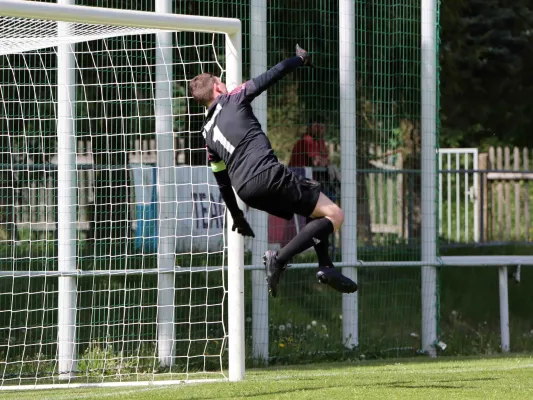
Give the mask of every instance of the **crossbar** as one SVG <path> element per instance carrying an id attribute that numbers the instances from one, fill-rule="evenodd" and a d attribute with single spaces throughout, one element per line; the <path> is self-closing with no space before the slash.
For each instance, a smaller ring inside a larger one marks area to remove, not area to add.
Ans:
<path id="1" fill-rule="evenodd" d="M 62 5 L 51 3 L 44 3 L 32 1 L 10 0 L 0 0 L 0 15 L 15 18 L 25 18 L 87 24 L 121 26 L 126 26 L 174 31 L 211 32 L 233 34 L 240 32 L 241 24 L 240 19 L 210 17 L 175 14 L 169 14 L 150 12 L 91 7 L 85 6 Z"/>

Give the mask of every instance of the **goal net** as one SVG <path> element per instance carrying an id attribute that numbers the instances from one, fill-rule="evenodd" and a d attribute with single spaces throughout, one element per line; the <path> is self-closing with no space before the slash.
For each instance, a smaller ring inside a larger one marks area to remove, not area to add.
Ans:
<path id="1" fill-rule="evenodd" d="M 201 127 L 204 110 L 193 103 L 188 94 L 188 81 L 202 71 L 226 76 L 226 34 L 209 32 L 209 21 L 203 22 L 206 32 L 181 31 L 179 16 L 175 16 L 174 31 L 159 27 L 147 28 L 149 19 L 139 13 L 143 28 L 132 25 L 114 26 L 1 16 L 0 63 L 0 162 L 2 166 L 0 184 L 0 387 L 5 389 L 38 385 L 149 382 L 155 383 L 227 377 L 227 313 L 224 309 L 227 295 L 224 274 L 225 257 L 224 206 L 206 163 Z M 60 15 L 85 12 L 76 7 L 63 7 Z M 223 32 L 223 23 L 218 23 L 212 31 Z"/>

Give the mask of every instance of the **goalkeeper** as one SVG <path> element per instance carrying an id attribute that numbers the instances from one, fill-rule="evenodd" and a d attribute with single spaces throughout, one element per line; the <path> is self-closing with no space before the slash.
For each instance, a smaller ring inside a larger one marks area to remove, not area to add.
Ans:
<path id="1" fill-rule="evenodd" d="M 297 176 L 279 162 L 253 111 L 250 102 L 287 74 L 302 66 L 313 66 L 309 54 L 296 44 L 296 55 L 281 62 L 268 71 L 242 84 L 229 93 L 224 83 L 217 77 L 208 73 L 199 74 L 190 83 L 191 96 L 199 103 L 207 107 L 206 118 L 202 131 L 207 146 L 207 155 L 222 196 L 234 222 L 232 229 L 244 236 L 255 236 L 238 205 L 232 186 L 243 201 L 249 206 L 288 220 L 296 214 L 308 217 L 308 223 L 289 243 L 278 251 L 268 249 L 263 257 L 269 291 L 275 298 L 280 277 L 292 257 L 313 246 L 318 256 L 319 266 L 316 274 L 319 281 L 341 292 L 350 293 L 357 291 L 357 284 L 336 270 L 328 254 L 328 237 L 342 226 L 344 219 L 343 211 L 321 192 L 318 182 Z"/>

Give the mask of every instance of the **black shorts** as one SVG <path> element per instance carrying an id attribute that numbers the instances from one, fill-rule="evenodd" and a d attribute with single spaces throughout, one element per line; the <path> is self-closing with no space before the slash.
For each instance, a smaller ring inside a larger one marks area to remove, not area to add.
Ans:
<path id="1" fill-rule="evenodd" d="M 320 184 L 313 180 L 298 176 L 281 164 L 279 164 L 271 168 L 262 172 L 244 184 L 237 193 L 244 203 L 253 208 L 264 211 L 272 215 L 289 220 L 296 214 L 306 217 L 310 216 L 314 210 L 318 201 L 321 191 Z"/>

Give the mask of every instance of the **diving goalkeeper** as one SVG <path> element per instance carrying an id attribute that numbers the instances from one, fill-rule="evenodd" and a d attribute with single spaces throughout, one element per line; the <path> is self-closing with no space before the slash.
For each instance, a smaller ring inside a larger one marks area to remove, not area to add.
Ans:
<path id="1" fill-rule="evenodd" d="M 190 81 L 190 91 L 193 98 L 207 108 L 206 119 L 202 128 L 202 133 L 206 142 L 208 159 L 225 203 L 233 218 L 232 230 L 244 236 L 255 236 L 238 205 L 232 186 L 243 201 L 249 206 L 288 220 L 296 214 L 307 217 L 307 224 L 289 243 L 278 251 L 268 249 L 263 257 L 268 287 L 272 296 L 276 297 L 280 276 L 294 256 L 314 246 L 318 259 L 318 269 L 316 275 L 319 281 L 341 292 L 350 293 L 357 291 L 357 284 L 336 270 L 328 254 L 328 237 L 343 224 L 344 216 L 340 208 L 321 192 L 320 185 L 315 181 L 297 176 L 279 162 L 253 111 L 250 102 L 287 74 L 302 66 L 312 66 L 311 58 L 305 50 L 296 45 L 296 55 L 281 62 L 268 71 L 242 84 L 229 93 L 225 85 L 218 77 L 208 73 L 202 73 Z"/>

